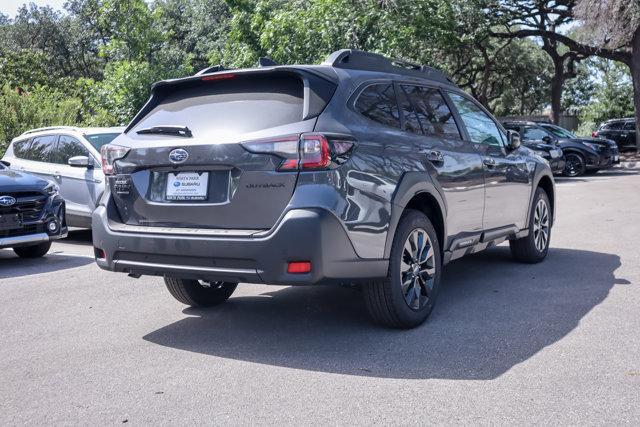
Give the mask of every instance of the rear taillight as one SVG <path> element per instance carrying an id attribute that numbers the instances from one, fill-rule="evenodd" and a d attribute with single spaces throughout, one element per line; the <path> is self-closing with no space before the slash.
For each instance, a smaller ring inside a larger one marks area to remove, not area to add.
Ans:
<path id="1" fill-rule="evenodd" d="M 102 169 L 105 175 L 110 175 L 114 173 L 113 165 L 115 161 L 123 158 L 129 152 L 130 148 L 112 144 L 108 144 L 101 147 L 101 155 Z"/>
<path id="2" fill-rule="evenodd" d="M 598 136 L 598 131 L 592 131 L 591 137 L 592 136 L 593 138 L 597 138 Z"/>
<path id="3" fill-rule="evenodd" d="M 344 163 L 349 157 L 355 145 L 355 140 L 349 136 L 333 134 L 313 133 L 305 133 L 245 142 L 241 144 L 245 149 L 253 153 L 274 155 L 284 159 L 276 169 L 280 171 L 332 169 Z"/>

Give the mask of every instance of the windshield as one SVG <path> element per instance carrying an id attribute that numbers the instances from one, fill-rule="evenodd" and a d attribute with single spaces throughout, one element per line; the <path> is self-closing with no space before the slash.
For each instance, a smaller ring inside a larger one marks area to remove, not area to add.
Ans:
<path id="1" fill-rule="evenodd" d="M 109 143 L 115 139 L 121 133 L 102 133 L 98 134 L 89 134 L 84 136 L 91 144 L 95 148 L 99 151 L 102 146 Z"/>
<path id="2" fill-rule="evenodd" d="M 576 135 L 560 127 L 552 125 L 544 125 L 540 125 L 555 136 L 562 138 L 576 138 Z"/>

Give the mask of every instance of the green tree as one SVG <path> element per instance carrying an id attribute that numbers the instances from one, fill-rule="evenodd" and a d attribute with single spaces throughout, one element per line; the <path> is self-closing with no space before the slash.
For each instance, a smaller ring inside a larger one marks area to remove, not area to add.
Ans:
<path id="1" fill-rule="evenodd" d="M 597 79 L 593 96 L 588 105 L 583 108 L 580 116 L 582 124 L 581 131 L 594 130 L 601 123 L 613 117 L 625 117 L 632 116 L 634 111 L 633 99 L 630 95 L 633 91 L 631 77 L 627 67 L 620 63 L 606 60 L 600 59 L 594 62 L 594 67 L 597 71 Z"/>
<path id="2" fill-rule="evenodd" d="M 6 83 L 0 87 L 0 155 L 4 152 L 11 139 L 29 129 L 46 126 L 76 124 L 81 113 L 82 107 L 80 99 L 68 96 L 66 92 L 52 90 L 42 86 L 37 86 L 28 92 L 19 91 Z"/>
<path id="3" fill-rule="evenodd" d="M 237 1 L 230 2 L 233 14 L 230 35 L 225 55 L 222 60 L 234 66 L 254 65 L 259 56 L 267 56 L 280 63 L 317 63 L 332 51 L 343 48 L 351 48 L 372 51 L 395 57 L 426 63 L 434 63 L 434 53 L 439 49 L 456 40 L 454 33 L 454 11 L 451 3 L 443 0 L 427 0 L 420 2 L 405 0 L 388 1 L 370 0 L 355 1 L 345 0 L 285 1 L 271 0 L 262 0 L 257 2 Z"/>

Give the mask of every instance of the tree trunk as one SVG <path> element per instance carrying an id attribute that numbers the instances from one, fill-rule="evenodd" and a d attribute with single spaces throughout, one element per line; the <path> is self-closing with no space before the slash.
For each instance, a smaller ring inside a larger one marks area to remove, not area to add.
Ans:
<path id="1" fill-rule="evenodd" d="M 551 104 L 552 120 L 555 125 L 559 124 L 560 115 L 561 109 L 561 100 L 564 82 L 564 65 L 562 60 L 558 61 L 554 59 L 554 75 L 551 82 Z"/>
<path id="2" fill-rule="evenodd" d="M 630 66 L 633 84 L 634 92 L 633 96 L 634 102 L 636 125 L 636 152 L 640 154 L 640 25 L 636 30 L 632 42 L 632 52 Z"/>

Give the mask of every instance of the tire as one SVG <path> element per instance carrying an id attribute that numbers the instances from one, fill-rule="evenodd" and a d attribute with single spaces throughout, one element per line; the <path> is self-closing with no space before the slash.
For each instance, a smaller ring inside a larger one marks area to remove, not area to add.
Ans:
<path id="1" fill-rule="evenodd" d="M 197 280 L 173 278 L 165 277 L 165 283 L 169 292 L 175 299 L 184 304 L 194 307 L 207 307 L 217 305 L 225 302 L 233 293 L 237 287 L 237 283 L 219 282 L 202 282 Z"/>
<path id="2" fill-rule="evenodd" d="M 531 208 L 529 219 L 529 234 L 525 237 L 510 241 L 510 247 L 512 255 L 516 260 L 526 263 L 538 263 L 544 260 L 547 254 L 549 246 L 553 219 L 549 199 L 545 191 L 541 188 L 537 188 Z"/>
<path id="3" fill-rule="evenodd" d="M 12 249 L 19 257 L 24 258 L 36 258 L 44 256 L 49 250 L 51 246 L 51 241 L 47 241 L 38 244 L 26 246 L 16 247 Z"/>
<path id="4" fill-rule="evenodd" d="M 433 310 L 439 290 L 442 266 L 440 246 L 436 232 L 430 220 L 422 212 L 407 209 L 403 214 L 397 227 L 392 246 L 387 277 L 382 280 L 363 285 L 363 294 L 368 312 L 374 322 L 389 327 L 405 329 L 413 328 L 423 323 Z M 423 249 L 418 260 L 409 240 L 410 236 L 419 246 L 421 242 Z M 405 285 L 403 289 L 403 278 Z"/>
<path id="5" fill-rule="evenodd" d="M 571 152 L 566 154 L 565 155 L 565 167 L 563 171 L 563 175 L 567 177 L 576 177 L 580 176 L 584 174 L 586 169 L 586 163 L 584 157 L 580 154 Z"/>

